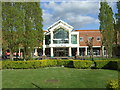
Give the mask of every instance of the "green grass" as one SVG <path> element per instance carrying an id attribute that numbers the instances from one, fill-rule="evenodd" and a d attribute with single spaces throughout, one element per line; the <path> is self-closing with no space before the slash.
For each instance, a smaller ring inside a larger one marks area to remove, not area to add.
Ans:
<path id="1" fill-rule="evenodd" d="M 2 73 L 2 87 L 5 88 L 37 88 L 35 85 L 39 86 L 38 87 L 43 88 L 105 88 L 106 86 L 107 81 L 113 79 L 117 79 L 118 77 L 118 72 L 113 70 L 93 69 L 76 69 L 72 68 L 56 67 L 45 67 L 47 68 L 33 69 L 25 69 L 7 70 L 3 70 Z M 53 80 L 54 81 L 49 81 L 49 80 Z M 32 84 L 36 84 L 34 85 Z"/>

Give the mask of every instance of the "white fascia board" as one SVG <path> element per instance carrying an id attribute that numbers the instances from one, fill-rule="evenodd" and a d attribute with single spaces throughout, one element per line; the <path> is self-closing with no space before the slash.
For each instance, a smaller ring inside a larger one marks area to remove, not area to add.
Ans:
<path id="1" fill-rule="evenodd" d="M 80 46 L 78 47 L 83 48 L 87 47 L 89 46 Z M 95 48 L 96 47 L 97 48 L 98 47 L 102 47 L 100 46 L 92 46 Z"/>
<path id="2" fill-rule="evenodd" d="M 71 47 L 79 47 L 79 45 L 77 44 L 71 44 Z"/>
<path id="3" fill-rule="evenodd" d="M 48 46 L 53 47 L 70 47 L 70 44 L 51 44 Z"/>
<path id="4" fill-rule="evenodd" d="M 71 32 L 71 34 L 79 34 L 79 32 Z"/>
<path id="5" fill-rule="evenodd" d="M 100 46 L 92 46 L 95 47 L 102 47 Z"/>
<path id="6" fill-rule="evenodd" d="M 58 30 L 56 29 L 62 28 L 68 31 L 71 31 L 73 29 L 69 28 L 61 23 L 50 29 L 50 31 L 51 31 Z"/>
<path id="7" fill-rule="evenodd" d="M 61 23 L 62 23 L 72 29 L 74 28 L 74 27 L 65 22 L 61 20 L 60 19 Z"/>
<path id="8" fill-rule="evenodd" d="M 63 24 L 64 26 L 65 28 L 65 26 L 72 30 L 73 30 L 73 27 L 65 22 L 61 20 L 60 20 L 56 22 L 49 27 L 48 28 L 48 29 L 46 30 L 51 31 L 51 29 L 52 29 L 56 26 L 60 24 Z"/>

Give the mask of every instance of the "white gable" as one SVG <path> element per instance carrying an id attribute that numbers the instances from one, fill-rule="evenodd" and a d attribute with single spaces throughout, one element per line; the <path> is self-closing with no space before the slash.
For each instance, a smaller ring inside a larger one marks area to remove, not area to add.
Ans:
<path id="1" fill-rule="evenodd" d="M 61 28 L 72 31 L 73 29 L 73 27 L 65 22 L 61 20 L 58 21 L 49 27 L 48 26 L 48 31 L 55 31 L 53 30 Z"/>

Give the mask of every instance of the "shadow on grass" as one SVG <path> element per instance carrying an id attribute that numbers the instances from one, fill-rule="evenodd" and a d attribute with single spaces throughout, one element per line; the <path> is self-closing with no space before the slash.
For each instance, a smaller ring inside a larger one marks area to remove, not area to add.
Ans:
<path id="1" fill-rule="evenodd" d="M 40 90 L 44 90 L 42 88 L 34 83 L 30 83 L 33 85 L 39 89 Z"/>

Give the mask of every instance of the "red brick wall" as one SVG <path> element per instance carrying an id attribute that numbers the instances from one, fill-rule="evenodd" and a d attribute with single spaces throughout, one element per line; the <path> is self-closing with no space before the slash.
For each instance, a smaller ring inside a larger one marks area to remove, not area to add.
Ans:
<path id="1" fill-rule="evenodd" d="M 102 36 L 99 30 L 75 30 L 79 32 L 79 37 L 83 37 L 83 41 L 80 41 L 79 39 L 80 45 L 81 46 L 87 46 L 85 42 L 88 40 L 88 37 L 94 37 L 93 42 L 93 46 L 101 46 L 101 36 Z M 97 41 L 97 37 L 100 37 L 100 41 Z"/>

